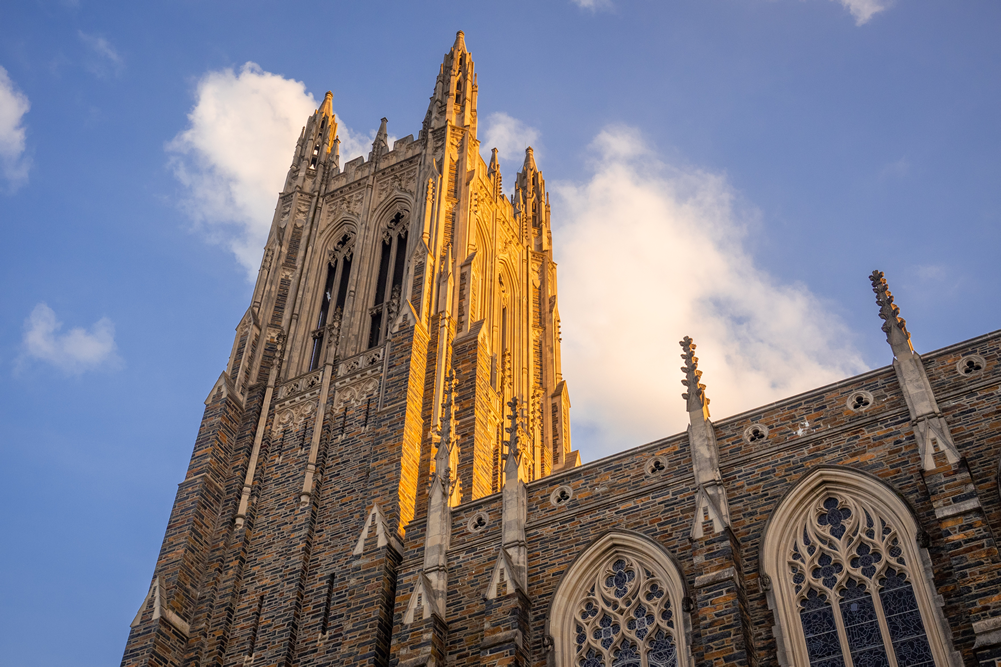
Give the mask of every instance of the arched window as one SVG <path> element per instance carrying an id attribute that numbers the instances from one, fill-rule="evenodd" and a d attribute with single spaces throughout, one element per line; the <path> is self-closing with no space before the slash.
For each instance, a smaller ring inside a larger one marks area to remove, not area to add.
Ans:
<path id="1" fill-rule="evenodd" d="M 405 223 L 405 214 L 400 212 L 393 217 L 384 233 L 380 249 L 380 259 L 373 305 L 369 312 L 370 316 L 368 347 L 374 347 L 383 341 L 400 307 L 402 296 L 401 292 L 405 265 L 407 242 L 407 227 Z"/>
<path id="2" fill-rule="evenodd" d="M 610 533 L 599 539 L 567 571 L 554 597 L 549 618 L 549 633 L 553 639 L 557 667 L 685 667 L 692 664 L 689 654 L 682 604 L 684 590 L 677 567 L 658 545 L 643 536 L 631 533 Z"/>
<path id="3" fill-rule="evenodd" d="M 314 370 L 320 366 L 325 342 L 336 344 L 346 298 L 353 254 L 353 236 L 345 233 L 328 255 L 328 266 L 324 289 L 321 299 L 316 328 L 312 333 L 313 345 L 310 359 L 309 370 Z"/>
<path id="4" fill-rule="evenodd" d="M 775 612 L 788 664 L 818 667 L 928 667 L 948 665 L 951 651 L 923 564 L 917 540 L 918 527 L 904 501 L 880 483 L 849 469 L 821 468 L 809 474 L 783 501 L 771 520 L 764 541 L 763 566 L 771 586 L 769 602 Z"/>

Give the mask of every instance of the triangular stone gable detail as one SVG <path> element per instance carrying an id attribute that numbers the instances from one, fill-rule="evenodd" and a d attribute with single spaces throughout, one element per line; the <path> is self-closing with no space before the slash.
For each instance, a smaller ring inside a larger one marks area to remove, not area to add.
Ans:
<path id="1" fill-rule="evenodd" d="M 428 619 L 433 614 L 441 616 L 434 590 L 429 580 L 424 572 L 420 570 L 404 616 L 404 625 L 410 625 L 416 620 Z"/>
<path id="2" fill-rule="evenodd" d="M 156 621 L 162 617 L 186 637 L 190 635 L 190 629 L 189 624 L 185 622 L 175 613 L 169 609 L 165 608 L 162 604 L 161 592 L 163 588 L 161 577 L 158 575 L 152 580 L 150 588 L 130 626 L 132 628 L 139 626 L 141 622 L 141 618 L 152 598 L 153 606 L 153 612 L 151 620 Z"/>
<path id="3" fill-rule="evenodd" d="M 949 464 L 956 464 L 960 458 L 958 451 L 951 437 L 950 429 L 940 416 L 931 416 L 926 418 L 920 418 L 914 421 L 915 432 L 919 443 L 919 451 L 924 470 L 931 470 L 937 467 L 934 460 L 936 449 L 944 454 Z"/>
<path id="4" fill-rule="evenodd" d="M 217 393 L 221 392 L 221 398 L 224 399 L 230 396 L 234 397 L 242 406 L 242 399 L 236 392 L 231 379 L 229 375 L 224 370 L 221 374 L 213 386 L 204 402 L 205 405 L 209 405 L 216 397 Z"/>
<path id="5" fill-rule="evenodd" d="M 352 554 L 356 556 L 364 554 L 366 547 L 366 542 L 372 532 L 376 535 L 377 547 L 381 548 L 389 545 L 398 552 L 402 554 L 403 550 L 387 525 L 385 518 L 378 503 L 374 503 L 367 517 L 360 536 Z"/>
<path id="6" fill-rule="evenodd" d="M 402 328 L 408 328 L 416 325 L 420 318 L 417 313 L 410 300 L 406 300 L 400 310 L 400 312 L 391 328 L 391 333 L 395 333 Z"/>
<path id="7" fill-rule="evenodd" d="M 706 492 L 705 487 L 700 486 L 696 496 L 695 509 L 695 517 L 690 535 L 695 538 L 700 538 L 704 536 L 703 523 L 707 520 L 712 520 L 714 533 L 722 532 L 723 528 L 729 526 L 729 517 L 723 512 L 719 508 L 710 495 Z"/>
<path id="8" fill-rule="evenodd" d="M 506 550 L 502 547 L 499 551 L 484 598 L 489 600 L 512 593 L 517 589 L 525 593 L 518 579 L 517 572 Z"/>

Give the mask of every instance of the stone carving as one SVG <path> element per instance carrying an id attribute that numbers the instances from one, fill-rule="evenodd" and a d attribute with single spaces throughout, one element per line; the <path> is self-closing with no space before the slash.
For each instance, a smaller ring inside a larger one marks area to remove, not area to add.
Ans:
<path id="1" fill-rule="evenodd" d="M 282 199 L 279 220 L 279 227 L 284 228 L 288 221 L 292 206 L 293 194 L 289 194 Z"/>
<path id="2" fill-rule="evenodd" d="M 292 403 L 282 408 L 276 409 L 272 430 L 273 434 L 278 435 L 287 430 L 292 431 L 296 431 L 300 429 L 307 419 L 314 415 L 317 405 L 314 401 Z"/>
<path id="3" fill-rule="evenodd" d="M 377 377 L 363 377 L 355 382 L 337 387 L 334 400 L 333 409 L 335 413 L 340 410 L 346 405 L 355 406 L 359 405 L 366 399 L 375 396 L 378 392 L 380 385 L 380 379 Z"/>
<path id="4" fill-rule="evenodd" d="M 376 197 L 376 202 L 381 202 L 395 192 L 400 192 L 413 195 L 416 189 L 416 179 L 417 167 L 413 166 L 405 171 L 401 170 L 397 170 L 381 180 L 378 186 Z"/>
<path id="5" fill-rule="evenodd" d="M 363 191 L 357 191 L 345 193 L 334 200 L 333 204 L 330 208 L 332 218 L 336 219 L 345 215 L 355 217 L 360 215 L 364 199 Z"/>
<path id="6" fill-rule="evenodd" d="M 277 400 L 281 401 L 287 398 L 291 398 L 303 393 L 319 389 L 322 382 L 322 368 L 299 376 L 288 381 L 279 387 L 277 394 Z"/>
<path id="7" fill-rule="evenodd" d="M 309 199 L 301 198 L 297 206 L 294 224 L 298 227 L 302 227 L 304 224 L 309 212 L 311 203 Z"/>
<path id="8" fill-rule="evenodd" d="M 365 352 L 345 360 L 341 362 L 338 368 L 338 377 L 342 377 L 373 366 L 379 366 L 381 372 L 381 363 L 383 359 L 384 347 L 379 347 Z"/>

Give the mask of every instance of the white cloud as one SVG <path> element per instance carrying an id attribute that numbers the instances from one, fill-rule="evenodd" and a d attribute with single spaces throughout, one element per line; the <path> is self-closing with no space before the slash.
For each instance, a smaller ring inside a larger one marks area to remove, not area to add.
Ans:
<path id="1" fill-rule="evenodd" d="M 526 147 L 531 146 L 537 162 L 541 159 L 542 151 L 539 145 L 539 134 L 538 130 L 503 112 L 490 113 L 485 120 L 481 139 L 481 150 L 485 161 L 489 164 L 492 149 L 497 147 L 502 174 L 507 175 L 505 190 L 509 192 L 513 186 L 515 173 L 523 166 Z"/>
<path id="2" fill-rule="evenodd" d="M 560 269 L 560 312 L 563 323 L 563 371 L 570 385 L 575 431 L 589 436 L 587 442 L 578 441 L 590 459 L 684 430 L 687 420 L 682 394 L 679 341 L 687 334 L 695 339 L 714 418 L 718 419 L 866 370 L 865 364 L 849 341 L 850 331 L 802 284 L 783 284 L 758 267 L 744 246 L 745 230 L 754 215 L 741 212 L 736 195 L 723 176 L 661 163 L 647 146 L 638 132 L 627 128 L 606 128 L 592 144 L 594 174 L 586 183 L 554 185 L 556 229 L 554 245 Z"/>
<path id="3" fill-rule="evenodd" d="M 195 105 L 188 117 L 189 125 L 167 145 L 175 175 L 189 192 L 182 205 L 202 227 L 212 241 L 229 247 L 252 279 L 256 275 L 276 204 L 300 132 L 306 121 L 319 105 L 301 82 L 262 70 L 256 63 L 248 62 L 237 72 L 231 69 L 207 72 L 197 83 Z M 359 155 L 368 155 L 376 130 L 365 136 L 351 131 L 338 120 L 341 143 L 341 164 Z"/>
<path id="4" fill-rule="evenodd" d="M 38 303 L 25 321 L 21 362 L 28 358 L 45 361 L 70 374 L 78 374 L 84 371 L 98 368 L 109 369 L 119 368 L 123 361 L 117 354 L 114 324 L 107 317 L 99 319 L 88 331 L 82 328 L 73 328 L 62 334 L 63 324 L 58 321 L 53 310 L 44 303 Z"/>
<path id="5" fill-rule="evenodd" d="M 124 61 L 113 46 L 103 37 L 88 34 L 78 30 L 78 37 L 96 58 L 86 59 L 85 66 L 88 71 L 99 77 L 104 78 L 110 75 L 119 76 L 124 70 Z"/>
<path id="6" fill-rule="evenodd" d="M 609 0 L 570 0 L 577 6 L 587 10 L 594 11 L 601 9 L 612 9 L 613 3 Z"/>
<path id="7" fill-rule="evenodd" d="M 24 154 L 26 146 L 26 129 L 21 121 L 30 108 L 29 99 L 17 89 L 4 68 L 0 66 L 0 170 L 10 189 L 15 190 L 26 182 L 30 165 Z"/>
<path id="8" fill-rule="evenodd" d="M 892 5 L 892 0 L 838 0 L 851 14 L 855 20 L 858 27 L 866 23 L 877 13 L 887 9 Z"/>

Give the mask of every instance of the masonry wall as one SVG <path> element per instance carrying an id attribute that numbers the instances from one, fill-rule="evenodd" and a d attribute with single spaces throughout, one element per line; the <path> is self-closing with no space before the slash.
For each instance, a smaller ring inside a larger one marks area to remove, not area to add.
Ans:
<path id="1" fill-rule="evenodd" d="M 807 472 L 821 465 L 845 466 L 881 479 L 907 500 L 929 538 L 928 552 L 933 563 L 935 588 L 945 601 L 945 614 L 952 624 L 952 642 L 966 665 L 978 664 L 969 610 L 986 596 L 1001 600 L 1001 579 L 988 592 L 964 587 L 964 553 L 957 552 L 949 533 L 941 531 L 923 474 L 908 412 L 892 368 L 887 367 L 715 423 L 722 476 L 729 498 L 733 534 L 737 541 L 743 574 L 753 663 L 778 666 L 773 614 L 768 608 L 759 559 L 762 535 L 768 520 L 783 497 Z M 654 539 L 679 561 L 689 596 L 694 601 L 698 567 L 693 561 L 692 523 L 696 489 L 684 433 L 528 484 L 528 582 L 531 604 L 530 644 L 531 665 L 548 666 L 547 611 L 564 572 L 591 543 L 610 530 L 636 531 Z M 1001 333 L 995 333 L 923 356 L 924 362 L 943 412 L 971 474 L 994 535 L 1001 531 L 998 467 L 1001 462 Z M 478 665 L 488 602 L 483 598 L 500 544 L 501 498 L 496 494 L 453 508 L 447 624 L 448 664 Z M 406 633 L 402 618 L 421 559 L 422 523 L 416 519 L 407 532 L 407 551 L 400 570 L 394 632 Z M 987 361 L 984 371 L 965 377 L 955 369 L 959 360 L 975 353 Z M 703 637 L 696 613 L 692 612 L 692 648 L 697 664 L 705 662 Z M 848 398 L 857 390 L 869 391 L 875 399 L 869 408 L 858 413 L 848 408 Z M 743 435 L 751 424 L 767 425 L 767 438 L 751 443 Z M 549 497 L 563 484 L 572 488 L 572 499 L 555 507 Z M 489 516 L 487 527 L 474 532 L 468 524 L 479 511 Z M 665 470 L 649 474 L 647 465 L 654 456 L 664 457 Z M 970 558 L 998 557 L 989 549 L 969 552 Z"/>

